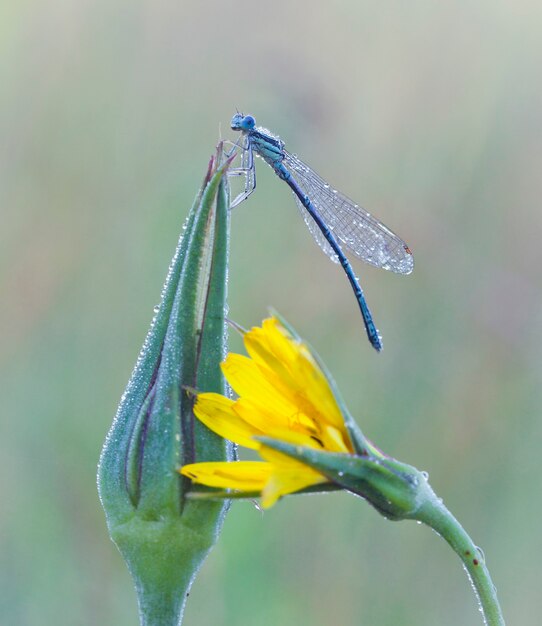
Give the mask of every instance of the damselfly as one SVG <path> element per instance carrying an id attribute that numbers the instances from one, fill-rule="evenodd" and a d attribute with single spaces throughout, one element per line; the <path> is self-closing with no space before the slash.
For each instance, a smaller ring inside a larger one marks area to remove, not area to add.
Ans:
<path id="1" fill-rule="evenodd" d="M 290 186 L 306 224 L 318 244 L 332 261 L 341 264 L 352 287 L 362 315 L 369 341 L 378 352 L 382 349 L 381 337 L 374 323 L 362 289 L 347 258 L 341 248 L 339 242 L 356 256 L 371 265 L 401 274 L 410 274 L 414 264 L 412 253 L 406 243 L 370 214 L 332 187 L 295 155 L 288 153 L 284 148 L 284 142 L 265 128 L 257 127 L 253 116 L 236 113 L 231 120 L 231 130 L 242 131 L 242 139 L 236 144 L 242 149 L 241 166 L 230 171 L 230 175 L 243 175 L 245 179 L 244 189 L 231 203 L 232 209 L 254 192 L 256 185 L 254 154 L 261 157 L 272 167 L 276 174 Z"/>

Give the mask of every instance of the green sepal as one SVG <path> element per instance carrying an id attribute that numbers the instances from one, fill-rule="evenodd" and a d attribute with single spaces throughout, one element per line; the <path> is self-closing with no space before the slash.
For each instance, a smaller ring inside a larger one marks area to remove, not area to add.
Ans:
<path id="1" fill-rule="evenodd" d="M 142 626 L 176 626 L 180 624 L 187 592 L 199 567 L 218 536 L 227 506 L 225 502 L 190 501 L 185 498 L 191 483 L 177 473 L 178 466 L 193 461 L 224 461 L 233 459 L 233 446 L 195 420 L 192 410 L 193 398 L 184 391 L 185 387 L 193 387 L 224 394 L 228 392 L 219 365 L 226 353 L 225 313 L 229 239 L 229 192 L 226 173 L 230 158 L 217 168 L 222 157 L 219 150 L 216 159 L 212 159 L 200 190 L 194 202 L 169 269 L 161 300 L 103 449 L 99 467 L 98 486 L 110 534 L 126 561 L 136 586 Z"/>
<path id="2" fill-rule="evenodd" d="M 420 506 L 426 500 L 428 486 L 424 475 L 416 468 L 388 457 L 360 456 L 349 454 L 327 452 L 304 446 L 294 445 L 266 437 L 256 438 L 266 446 L 308 465 L 322 474 L 331 482 L 365 499 L 384 516 L 392 520 L 413 518 Z"/>

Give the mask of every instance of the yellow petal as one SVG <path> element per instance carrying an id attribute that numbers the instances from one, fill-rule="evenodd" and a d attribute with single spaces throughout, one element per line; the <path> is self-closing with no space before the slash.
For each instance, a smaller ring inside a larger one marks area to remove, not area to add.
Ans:
<path id="1" fill-rule="evenodd" d="M 274 317 L 263 321 L 261 328 L 257 327 L 253 328 L 244 335 L 244 343 L 249 355 L 257 364 L 287 377 L 287 368 L 290 362 L 295 356 L 295 351 L 285 335 L 277 334 L 273 332 L 276 326 Z"/>
<path id="2" fill-rule="evenodd" d="M 254 361 L 242 355 L 230 353 L 221 365 L 221 368 L 228 382 L 240 397 L 250 397 L 254 402 L 258 401 L 262 406 L 272 408 L 273 412 L 285 415 L 290 414 L 297 408 L 283 396 L 264 374 Z"/>
<path id="3" fill-rule="evenodd" d="M 267 344 L 271 352 L 282 362 L 288 365 L 297 358 L 299 342 L 292 337 L 289 333 L 282 325 L 277 318 L 272 317 L 263 321 L 262 326 L 262 332 L 266 334 L 267 338 Z"/>
<path id="4" fill-rule="evenodd" d="M 322 438 L 324 445 L 324 447 L 327 451 L 332 452 L 351 453 L 352 451 L 350 440 L 345 434 L 344 429 L 338 429 L 333 426 L 324 426 L 322 433 Z"/>
<path id="5" fill-rule="evenodd" d="M 239 461 L 237 462 L 209 462 L 190 464 L 184 466 L 179 470 L 181 474 L 190 478 L 197 483 L 212 487 L 224 489 L 231 489 L 249 492 L 262 491 L 271 474 L 274 467 L 269 463 L 254 461 Z"/>
<path id="6" fill-rule="evenodd" d="M 327 423 L 339 428 L 344 428 L 344 419 L 329 385 L 326 377 L 318 365 L 305 345 L 301 344 L 299 348 L 299 356 L 295 364 L 295 376 L 297 380 L 301 381 L 302 387 L 309 403 L 317 408 Z"/>
<path id="7" fill-rule="evenodd" d="M 270 436 L 276 436 L 275 428 L 293 429 L 299 432 L 306 431 L 308 435 L 317 436 L 319 432 L 319 427 L 312 418 L 300 411 L 299 407 L 294 402 L 279 391 L 280 381 L 276 380 L 274 374 L 269 370 L 263 373 L 261 368 L 249 358 L 236 354 L 229 354 L 226 360 L 222 365 L 222 370 L 228 381 L 241 397 L 235 404 L 235 411 L 244 419 L 255 427 L 263 431 L 268 432 Z"/>
<path id="8" fill-rule="evenodd" d="M 247 448 L 257 449 L 260 446 L 253 440 L 253 436 L 258 435 L 258 436 L 266 434 L 252 427 L 238 416 L 234 410 L 234 401 L 219 394 L 213 393 L 204 393 L 198 395 L 194 407 L 194 414 L 211 430 L 221 436 Z"/>
<path id="9" fill-rule="evenodd" d="M 234 407 L 234 411 L 254 428 L 264 433 L 268 436 L 280 438 L 283 436 L 288 437 L 290 432 L 299 435 L 303 435 L 307 438 L 318 437 L 319 430 L 314 421 L 303 414 L 298 413 L 294 410 L 290 415 L 282 415 L 274 411 L 272 406 L 262 407 L 258 402 L 254 402 L 252 399 L 243 397 L 236 401 Z M 301 441 L 297 436 L 294 441 Z"/>
<path id="10" fill-rule="evenodd" d="M 272 449 L 262 446 L 260 454 L 269 461 L 273 468 L 272 474 L 262 491 L 261 502 L 263 508 L 269 508 L 281 497 L 301 490 L 310 486 L 322 483 L 328 482 L 326 478 L 311 468 Z"/>
<path id="11" fill-rule="evenodd" d="M 349 442 L 341 412 L 325 376 L 305 344 L 294 339 L 275 317 L 264 321 L 261 328 L 254 328 L 245 334 L 244 341 L 248 352 L 261 371 L 263 376 L 282 396 L 285 401 L 296 406 L 302 412 L 315 418 L 318 422 L 330 424 L 344 432 L 344 440 Z"/>

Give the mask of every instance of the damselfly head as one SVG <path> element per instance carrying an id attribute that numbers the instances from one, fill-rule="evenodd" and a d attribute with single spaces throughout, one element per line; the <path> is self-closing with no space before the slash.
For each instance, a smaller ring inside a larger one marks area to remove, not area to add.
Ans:
<path id="1" fill-rule="evenodd" d="M 255 127 L 255 118 L 250 115 L 245 116 L 241 113 L 237 112 L 233 117 L 231 121 L 231 129 L 234 130 L 244 131 L 245 132 L 251 130 Z"/>

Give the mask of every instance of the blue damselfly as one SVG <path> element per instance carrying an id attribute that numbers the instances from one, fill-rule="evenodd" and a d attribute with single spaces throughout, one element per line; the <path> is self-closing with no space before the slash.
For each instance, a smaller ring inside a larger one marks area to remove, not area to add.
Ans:
<path id="1" fill-rule="evenodd" d="M 380 222 L 348 198 L 333 188 L 300 159 L 284 149 L 284 142 L 265 128 L 257 127 L 253 116 L 236 113 L 231 120 L 231 129 L 242 132 L 241 140 L 236 145 L 242 149 L 241 166 L 230 171 L 230 175 L 243 175 L 245 179 L 244 189 L 231 203 L 232 208 L 247 198 L 254 190 L 256 186 L 254 155 L 259 156 L 272 167 L 276 174 L 289 185 L 295 196 L 297 204 L 310 231 L 318 244 L 333 261 L 341 264 L 352 287 L 360 308 L 369 341 L 378 352 L 382 349 L 381 337 L 374 323 L 362 289 L 347 258 L 341 248 L 341 244 L 356 256 L 371 265 L 401 274 L 410 274 L 414 264 L 412 253 L 406 243 Z"/>

